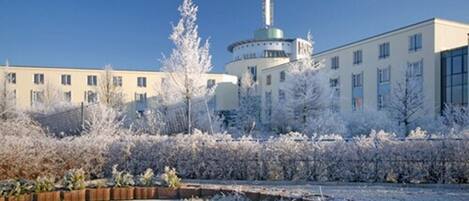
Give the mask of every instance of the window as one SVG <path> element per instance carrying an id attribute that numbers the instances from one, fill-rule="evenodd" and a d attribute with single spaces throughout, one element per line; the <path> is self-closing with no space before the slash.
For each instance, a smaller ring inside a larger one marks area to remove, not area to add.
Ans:
<path id="1" fill-rule="evenodd" d="M 31 95 L 32 97 L 31 96 L 32 106 L 34 107 L 39 105 L 43 103 L 44 101 L 44 92 L 42 91 L 32 91 Z"/>
<path id="2" fill-rule="evenodd" d="M 378 69 L 378 83 L 383 84 L 381 83 L 386 83 L 390 82 L 390 67 L 382 69 Z"/>
<path id="3" fill-rule="evenodd" d="M 331 69 L 338 69 L 339 67 L 339 57 L 337 56 L 333 57 L 331 59 Z"/>
<path id="4" fill-rule="evenodd" d="M 414 52 L 419 50 L 422 49 L 422 35 L 420 32 L 419 34 L 415 34 L 409 37 L 409 51 L 414 51 Z"/>
<path id="5" fill-rule="evenodd" d="M 335 78 L 337 79 L 330 79 L 330 87 L 333 88 L 339 87 L 339 79 Z"/>
<path id="6" fill-rule="evenodd" d="M 16 73 L 8 73 L 7 76 L 7 80 L 9 84 L 16 84 Z"/>
<path id="7" fill-rule="evenodd" d="M 138 77 L 137 80 L 137 86 L 140 87 L 145 87 L 147 86 L 146 77 Z"/>
<path id="8" fill-rule="evenodd" d="M 354 88 L 363 87 L 363 73 L 359 73 L 361 74 L 353 74 L 352 77 L 352 87 Z"/>
<path id="9" fill-rule="evenodd" d="M 135 100 L 137 103 L 145 103 L 146 105 L 147 99 L 147 94 L 145 93 L 136 93 Z"/>
<path id="10" fill-rule="evenodd" d="M 363 61 L 363 54 L 362 50 L 356 50 L 358 51 L 354 51 L 353 54 L 353 63 L 354 65 L 358 65 L 362 63 Z"/>
<path id="11" fill-rule="evenodd" d="M 86 93 L 85 91 L 85 100 L 89 103 L 96 103 L 98 101 L 98 97 L 96 92 L 91 91 L 87 91 Z"/>
<path id="12" fill-rule="evenodd" d="M 384 43 L 383 43 L 379 45 L 379 58 L 382 59 L 388 58 L 390 55 L 390 43 L 388 42 Z"/>
<path id="13" fill-rule="evenodd" d="M 285 71 L 281 71 L 280 74 L 280 82 L 284 82 L 286 78 L 286 74 Z"/>
<path id="14" fill-rule="evenodd" d="M 257 66 L 249 66 L 248 68 L 248 72 L 249 71 L 254 82 L 258 81 L 257 80 Z"/>
<path id="15" fill-rule="evenodd" d="M 69 102 L 71 102 L 72 97 L 71 96 L 71 91 L 67 91 L 69 92 L 64 92 L 64 101 Z"/>
<path id="16" fill-rule="evenodd" d="M 283 90 L 279 89 L 278 92 L 279 101 L 281 102 L 285 101 L 285 92 Z"/>
<path id="17" fill-rule="evenodd" d="M 410 62 L 408 63 L 407 74 L 408 78 L 415 78 L 422 77 L 423 75 L 423 60 L 416 62 Z"/>
<path id="18" fill-rule="evenodd" d="M 61 81 L 62 85 L 71 85 L 71 75 L 67 75 L 63 74 L 65 75 L 61 75 Z"/>
<path id="19" fill-rule="evenodd" d="M 33 80 L 34 84 L 39 85 L 44 84 L 44 74 L 34 74 L 34 76 Z"/>
<path id="20" fill-rule="evenodd" d="M 286 55 L 285 51 L 281 50 L 264 50 L 264 57 L 267 58 L 274 58 L 283 57 L 287 57 L 287 53 Z"/>
<path id="21" fill-rule="evenodd" d="M 363 108 L 363 98 L 361 97 L 354 97 L 352 100 L 352 107 L 353 111 L 361 111 Z"/>
<path id="22" fill-rule="evenodd" d="M 386 105 L 389 101 L 390 96 L 389 93 L 387 94 L 379 94 L 378 97 L 377 101 L 378 109 L 379 110 L 380 110 L 384 109 Z"/>
<path id="23" fill-rule="evenodd" d="M 114 76 L 113 79 L 113 85 L 116 87 L 122 87 L 123 83 L 122 78 L 122 76 Z"/>
<path id="24" fill-rule="evenodd" d="M 88 86 L 97 86 L 97 76 L 95 75 L 88 75 L 87 78 L 87 82 Z"/>
<path id="25" fill-rule="evenodd" d="M 271 79 L 272 81 L 271 76 L 272 75 L 267 75 L 266 78 L 266 85 L 270 86 L 271 84 Z"/>
<path id="26" fill-rule="evenodd" d="M 265 98 L 266 114 L 267 118 L 270 119 L 272 114 L 272 92 L 265 92 Z"/>
<path id="27" fill-rule="evenodd" d="M 216 81 L 214 79 L 211 79 L 207 80 L 207 87 L 208 89 L 212 89 L 216 84 Z"/>

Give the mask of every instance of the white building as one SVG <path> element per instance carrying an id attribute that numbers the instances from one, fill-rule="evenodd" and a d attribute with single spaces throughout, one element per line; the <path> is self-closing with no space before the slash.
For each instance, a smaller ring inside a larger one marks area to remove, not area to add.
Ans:
<path id="1" fill-rule="evenodd" d="M 341 112 L 372 111 L 383 109 L 389 102 L 391 93 L 396 84 L 403 81 L 407 72 L 419 80 L 423 86 L 424 108 L 421 115 L 438 116 L 445 102 L 467 106 L 469 90 L 467 86 L 468 75 L 467 70 L 468 62 L 467 51 L 469 28 L 467 24 L 434 18 L 377 35 L 314 54 L 314 60 L 323 62 L 325 70 L 329 71 L 331 87 L 335 88 L 339 97 L 339 108 Z M 233 54 L 233 61 L 226 65 L 226 73 L 240 77 L 247 71 L 251 72 L 254 78 L 259 84 L 263 110 L 263 123 L 268 123 L 272 106 L 278 101 L 279 93 L 279 87 L 284 79 L 291 62 L 308 55 L 309 43 L 302 39 L 285 39 L 281 30 L 266 23 L 266 28 L 256 31 L 254 39 L 237 42 L 229 46 L 228 50 Z M 265 14 L 266 22 L 272 21 L 273 13 Z M 269 4 L 270 0 L 265 0 L 265 4 Z M 274 9 L 267 9 L 267 13 Z"/>

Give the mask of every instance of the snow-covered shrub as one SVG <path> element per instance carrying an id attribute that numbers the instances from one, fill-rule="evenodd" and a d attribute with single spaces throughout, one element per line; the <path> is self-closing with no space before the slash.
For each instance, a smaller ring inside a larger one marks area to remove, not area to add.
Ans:
<path id="1" fill-rule="evenodd" d="M 144 173 L 139 176 L 139 182 L 140 182 L 139 184 L 143 186 L 151 186 L 153 183 L 154 177 L 154 173 L 152 169 L 150 168 L 148 168 Z"/>
<path id="2" fill-rule="evenodd" d="M 181 186 L 181 180 L 177 175 L 176 169 L 175 168 L 171 168 L 166 166 L 164 172 L 161 176 L 161 178 L 164 182 L 165 185 L 171 188 L 177 188 Z"/>
<path id="3" fill-rule="evenodd" d="M 110 135 L 117 134 L 121 131 L 123 124 L 123 115 L 118 111 L 112 108 L 102 104 L 98 104 L 94 105 L 87 106 L 86 118 L 85 123 L 85 133 L 95 135 L 105 134 Z"/>
<path id="4" fill-rule="evenodd" d="M 151 135 L 84 135 L 79 137 L 59 139 L 48 137 L 0 135 L 0 179 L 21 178 L 31 179 L 49 175 L 63 176 L 66 169 L 81 168 L 87 172 L 91 178 L 112 176 L 110 170 L 115 163 L 124 168 L 131 174 L 139 174 L 150 168 L 157 174 L 162 174 L 166 166 L 178 169 L 178 176 L 191 179 L 250 180 L 287 180 L 338 181 L 393 182 L 465 183 L 469 181 L 469 171 L 465 162 L 469 160 L 469 140 L 455 140 L 450 136 L 440 136 L 417 129 L 406 138 L 402 139 L 391 133 L 381 131 L 362 136 L 357 136 L 350 140 L 338 135 L 321 135 L 309 137 L 300 133 L 289 133 L 263 141 L 250 137 L 234 138 L 227 134 L 209 134 L 195 130 L 192 135 L 179 134 L 171 136 Z"/>
<path id="5" fill-rule="evenodd" d="M 63 186 L 69 190 L 71 191 L 76 190 L 80 190 L 85 189 L 86 185 L 85 184 L 85 180 L 86 178 L 85 173 L 83 169 L 74 169 L 67 171 L 68 172 L 64 175 L 63 182 Z"/>
<path id="6" fill-rule="evenodd" d="M 29 116 L 23 113 L 17 113 L 16 117 L 6 119 L 4 120 L 0 120 L 0 136 L 35 136 L 37 137 L 42 136 L 46 136 L 46 134 L 37 122 L 33 121 Z"/>
<path id="7" fill-rule="evenodd" d="M 327 110 L 318 116 L 319 117 L 308 119 L 308 125 L 305 130 L 305 133 L 309 135 L 307 136 L 320 135 L 326 135 L 335 134 L 344 136 L 347 132 L 346 123 L 338 113 L 328 110 Z"/>
<path id="8" fill-rule="evenodd" d="M 114 184 L 115 187 L 125 187 L 132 186 L 135 184 L 133 179 L 133 175 L 128 172 L 124 171 L 120 171 L 117 169 L 118 165 L 114 165 L 112 168 L 112 177 Z"/>
<path id="9" fill-rule="evenodd" d="M 401 129 L 398 128 L 397 124 L 388 117 L 387 113 L 379 111 L 372 112 L 370 111 L 365 112 L 353 112 L 343 115 L 346 122 L 349 137 L 365 135 L 369 134 L 373 130 L 383 130 L 387 132 L 402 133 Z"/>
<path id="10" fill-rule="evenodd" d="M 30 181 L 22 179 L 17 179 L 19 180 L 16 180 L 12 183 L 9 184 L 10 187 L 7 187 L 9 192 L 8 191 L 8 196 L 16 197 L 21 195 L 26 194 L 31 192 L 33 188 L 33 184 Z"/>
<path id="11" fill-rule="evenodd" d="M 34 185 L 34 191 L 37 193 L 46 192 L 50 192 L 54 190 L 55 188 L 55 179 L 51 177 L 39 177 L 35 180 Z"/>

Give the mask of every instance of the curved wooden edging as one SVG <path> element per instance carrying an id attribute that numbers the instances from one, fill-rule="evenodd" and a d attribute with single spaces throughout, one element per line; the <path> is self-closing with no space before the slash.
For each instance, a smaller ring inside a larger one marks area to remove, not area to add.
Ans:
<path id="1" fill-rule="evenodd" d="M 228 195 L 237 193 L 245 196 L 252 201 L 266 201 L 285 200 L 308 201 L 317 200 L 319 196 L 313 195 L 298 197 L 284 194 L 287 192 L 279 193 L 272 193 L 256 191 L 237 191 L 226 188 L 211 188 L 192 185 L 187 186 L 183 186 L 179 188 L 157 187 L 144 187 L 110 188 L 90 189 L 86 189 L 86 198 L 82 192 L 84 191 L 76 192 L 80 196 L 74 196 L 70 194 L 76 193 L 74 192 L 66 191 L 54 191 L 56 192 L 60 192 L 62 201 L 99 201 L 120 200 L 131 200 L 138 199 L 142 200 L 147 199 L 177 199 L 200 198 L 209 198 L 221 194 Z M 0 198 L 0 201 L 50 201 L 48 200 L 41 200 L 36 196 L 31 196 L 32 194 L 21 196 L 27 199 L 4 198 Z M 329 199 L 326 195 L 324 198 Z"/>

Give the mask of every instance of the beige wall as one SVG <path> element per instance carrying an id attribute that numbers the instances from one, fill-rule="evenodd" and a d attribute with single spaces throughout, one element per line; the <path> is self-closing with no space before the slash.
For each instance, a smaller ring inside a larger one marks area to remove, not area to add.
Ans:
<path id="1" fill-rule="evenodd" d="M 72 96 L 71 103 L 78 104 L 85 101 L 85 92 L 89 90 L 97 91 L 101 77 L 104 73 L 104 70 L 96 69 L 55 68 L 51 67 L 10 66 L 6 71 L 16 73 L 16 84 L 10 86 L 16 91 L 17 106 L 22 109 L 29 109 L 31 106 L 31 90 L 40 91 L 48 84 L 55 87 L 60 91 L 65 92 L 72 91 Z M 161 72 L 139 71 L 134 71 L 112 70 L 113 76 L 122 76 L 123 85 L 121 89 L 124 94 L 125 102 L 131 102 L 135 101 L 135 93 L 147 93 L 148 98 L 152 97 L 156 95 L 161 86 L 162 79 L 166 78 L 168 74 Z M 237 86 L 237 77 L 224 74 L 207 74 L 205 79 L 214 79 L 221 88 L 216 90 L 217 104 L 217 110 L 224 110 L 236 107 L 233 101 L 224 101 L 227 100 L 236 100 L 236 94 L 229 91 L 231 86 Z M 44 73 L 44 85 L 37 85 L 33 83 L 33 77 L 35 73 Z M 98 86 L 87 86 L 87 75 L 96 75 L 98 80 Z M 71 75 L 71 86 L 66 86 L 61 84 L 61 75 L 66 74 Z M 147 87 L 137 87 L 137 77 L 147 77 Z M 228 90 L 223 90 L 224 87 Z"/>
<path id="2" fill-rule="evenodd" d="M 426 115 L 435 116 L 439 114 L 441 102 L 440 85 L 440 59 L 439 52 L 457 47 L 467 45 L 467 35 L 469 32 L 469 25 L 462 24 L 439 19 L 434 19 L 399 29 L 353 43 L 337 48 L 314 55 L 314 58 L 318 61 L 323 61 L 323 68 L 327 71 L 330 78 L 339 78 L 340 82 L 340 97 L 339 104 L 342 112 L 352 112 L 352 74 L 357 74 L 363 72 L 364 76 L 363 90 L 364 106 L 364 111 L 374 111 L 378 109 L 377 101 L 378 93 L 378 86 L 377 73 L 378 69 L 391 67 L 391 87 L 403 80 L 408 63 L 423 60 L 423 81 L 425 101 L 425 111 Z M 279 80 L 280 72 L 288 69 L 289 64 L 284 64 L 263 69 L 258 75 L 261 80 L 261 85 L 262 105 L 265 106 L 265 92 L 271 91 L 274 105 L 278 99 Z M 414 52 L 408 51 L 410 35 L 422 33 L 422 48 L 418 51 Z M 379 59 L 379 45 L 386 42 L 390 42 L 390 57 L 383 59 Z M 363 63 L 359 65 L 353 65 L 353 52 L 357 50 L 363 50 Z M 336 70 L 331 70 L 331 58 L 336 56 L 340 57 L 340 67 Z M 265 79 L 269 73 L 272 77 L 272 85 L 266 86 Z M 251 64 L 243 64 L 247 66 Z"/>

